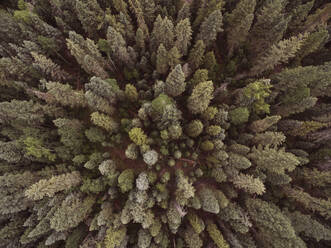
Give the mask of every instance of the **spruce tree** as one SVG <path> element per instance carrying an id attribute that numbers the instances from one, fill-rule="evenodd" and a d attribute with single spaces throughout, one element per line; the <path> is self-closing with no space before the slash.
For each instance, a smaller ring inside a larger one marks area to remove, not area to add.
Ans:
<path id="1" fill-rule="evenodd" d="M 320 0 L 284 0 L 250 1 L 197 0 L 191 1 L 153 0 L 61 0 L 12 0 L 0 2 L 0 248 L 60 247 L 73 248 L 135 247 L 144 248 L 257 247 L 294 248 L 307 247 L 322 248 L 330 246 L 331 197 L 330 192 L 331 89 L 330 4 Z"/>

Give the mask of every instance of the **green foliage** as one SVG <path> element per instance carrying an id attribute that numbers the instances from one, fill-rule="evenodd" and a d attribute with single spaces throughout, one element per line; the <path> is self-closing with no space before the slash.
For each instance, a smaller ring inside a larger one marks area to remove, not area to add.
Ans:
<path id="1" fill-rule="evenodd" d="M 265 102 L 265 98 L 269 96 L 271 92 L 270 87 L 271 89 L 270 81 L 268 80 L 260 80 L 262 81 L 257 81 L 246 86 L 243 90 L 243 97 L 242 101 L 245 102 L 252 102 L 252 109 L 255 113 L 259 114 L 270 113 L 270 108 L 269 110 L 270 105 Z"/>
<path id="2" fill-rule="evenodd" d="M 201 64 L 202 64 L 206 47 L 206 46 L 203 41 L 204 40 L 198 40 L 195 44 L 193 48 L 192 47 L 189 53 L 189 57 L 188 61 L 192 70 L 198 69 Z"/>
<path id="3" fill-rule="evenodd" d="M 256 226 L 264 230 L 264 231 L 257 234 L 259 237 L 259 241 L 263 246 L 276 247 L 306 247 L 305 243 L 296 235 L 294 230 L 289 219 L 284 215 L 278 207 L 273 204 L 259 199 L 255 199 L 249 198 L 246 202 L 249 214 L 254 222 L 255 222 Z"/>
<path id="4" fill-rule="evenodd" d="M 90 213 L 95 202 L 95 196 L 87 196 L 86 198 L 82 199 L 76 195 L 68 195 L 66 199 L 62 203 L 60 207 L 55 211 L 54 216 L 50 220 L 51 228 L 57 231 L 64 231 L 74 227 L 78 226 L 80 222 L 87 218 Z"/>
<path id="5" fill-rule="evenodd" d="M 187 106 L 190 111 L 194 114 L 201 113 L 205 111 L 208 107 L 213 97 L 213 93 L 214 89 L 212 81 L 207 81 L 199 83 L 195 86 L 190 96 L 187 101 Z"/>
<path id="6" fill-rule="evenodd" d="M 222 234 L 218 229 L 216 225 L 213 223 L 208 223 L 206 228 L 208 233 L 210 237 L 214 242 L 217 246 L 219 248 L 227 248 L 231 247 L 229 245 L 224 238 Z"/>
<path id="7" fill-rule="evenodd" d="M 41 158 L 43 157 L 51 161 L 53 161 L 56 159 L 56 155 L 55 154 L 51 152 L 51 150 L 44 147 L 43 148 L 43 144 L 42 140 L 33 138 L 34 137 L 27 137 L 23 142 L 27 151 L 27 153 L 25 154 L 33 156 L 37 158 Z"/>
<path id="8" fill-rule="evenodd" d="M 161 43 L 159 47 L 158 46 L 156 61 L 156 69 L 158 73 L 162 74 L 166 74 L 169 68 L 169 62 L 168 53 L 163 44 Z"/>
<path id="9" fill-rule="evenodd" d="M 187 125 L 186 130 L 187 135 L 190 135 L 188 136 L 195 138 L 193 137 L 197 137 L 202 133 L 203 129 L 203 123 L 199 120 L 194 120 L 192 121 Z"/>
<path id="10" fill-rule="evenodd" d="M 226 16 L 226 24 L 227 22 L 226 29 L 227 33 L 228 51 L 228 56 L 232 56 L 234 50 L 244 43 L 249 33 L 249 30 L 252 24 L 254 17 L 254 11 L 256 4 L 256 0 L 240 0 L 232 12 Z"/>
<path id="11" fill-rule="evenodd" d="M 137 145 L 142 146 L 140 145 L 145 145 L 147 142 L 147 136 L 146 136 L 141 128 L 134 128 L 130 130 L 129 135 L 130 139 Z"/>
<path id="12" fill-rule="evenodd" d="M 247 122 L 249 117 L 249 110 L 245 107 L 239 107 L 235 109 L 234 109 L 229 112 L 229 116 L 231 123 L 236 124 L 234 125 L 239 125 Z"/>
<path id="13" fill-rule="evenodd" d="M 124 240 L 126 232 L 126 228 L 124 227 L 118 228 L 120 229 L 115 229 L 112 227 L 111 227 L 107 229 L 106 235 L 104 240 L 104 244 L 106 248 L 115 248 L 115 247 L 120 245 L 123 240 Z"/>
<path id="14" fill-rule="evenodd" d="M 115 122 L 112 118 L 108 116 L 98 112 L 95 112 L 91 114 L 91 119 L 92 123 L 106 130 L 110 133 L 115 132 L 118 128 L 118 123 Z"/>
<path id="15" fill-rule="evenodd" d="M 283 248 L 327 247 L 330 242 L 330 150 L 331 97 L 330 16 L 331 5 L 324 1 L 250 0 L 196 0 L 192 1 L 106 0 L 11 0 L 1 2 L 0 23 L 0 247 L 41 248 L 52 247 L 109 248 L 132 247 L 144 248 L 259 247 Z"/>
<path id="16" fill-rule="evenodd" d="M 47 180 L 43 179 L 36 183 L 32 185 L 25 191 L 25 195 L 29 198 L 33 200 L 39 200 L 45 197 L 45 196 L 52 197 L 58 192 L 61 191 L 69 189 L 78 185 L 81 183 L 81 179 L 80 175 L 78 171 L 74 171 L 74 172 L 61 175 L 57 176 L 53 176 L 53 177 Z"/>
<path id="17" fill-rule="evenodd" d="M 125 87 L 125 93 L 127 98 L 132 102 L 134 102 L 138 100 L 138 94 L 137 90 L 134 85 L 130 84 L 127 84 Z"/>
<path id="18" fill-rule="evenodd" d="M 185 90 L 186 83 L 185 82 L 185 76 L 183 71 L 181 65 L 177 65 L 169 74 L 166 80 L 165 85 L 165 89 L 168 95 L 175 97 L 181 95 Z"/>
<path id="19" fill-rule="evenodd" d="M 132 189 L 133 188 L 134 180 L 134 171 L 132 169 L 129 169 L 125 170 L 119 175 L 118 180 L 118 185 L 123 193 L 124 193 Z"/>

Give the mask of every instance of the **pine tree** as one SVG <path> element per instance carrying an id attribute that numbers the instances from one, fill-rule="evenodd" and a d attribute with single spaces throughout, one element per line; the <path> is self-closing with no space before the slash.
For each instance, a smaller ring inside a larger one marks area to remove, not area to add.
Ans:
<path id="1" fill-rule="evenodd" d="M 156 51 L 160 44 L 162 43 L 167 50 L 169 50 L 174 44 L 174 35 L 175 37 L 174 30 L 174 26 L 171 20 L 167 17 L 163 18 L 159 15 L 158 15 L 154 23 L 153 31 L 152 31 L 151 35 L 151 39 L 150 48 L 152 51 Z"/>
<path id="2" fill-rule="evenodd" d="M 295 231 L 292 226 L 290 221 L 281 211 L 278 207 L 273 204 L 259 199 L 255 199 L 249 198 L 246 202 L 247 209 L 250 216 L 258 228 L 264 231 L 255 234 L 258 239 L 258 243 L 263 246 L 274 247 L 306 247 L 305 243 L 301 239 L 295 235 Z"/>
<path id="3" fill-rule="evenodd" d="M 78 18 L 82 24 L 84 30 L 88 33 L 90 37 L 95 38 L 97 35 L 96 30 L 102 29 L 104 13 L 96 0 L 86 1 L 76 0 L 75 3 L 75 10 Z"/>
<path id="4" fill-rule="evenodd" d="M 287 171 L 292 172 L 300 163 L 294 154 L 286 152 L 282 149 L 278 150 L 274 148 L 267 147 L 261 148 L 263 147 L 253 148 L 250 154 L 249 153 L 249 158 L 255 163 L 258 168 L 274 173 L 283 174 Z"/>
<path id="5" fill-rule="evenodd" d="M 170 72 L 166 80 L 165 85 L 165 89 L 167 94 L 174 97 L 181 95 L 185 90 L 186 83 L 185 82 L 185 76 L 182 70 L 182 68 L 180 64 L 179 64 Z"/>
<path id="6" fill-rule="evenodd" d="M 105 70 L 106 66 L 106 62 L 99 51 L 97 47 L 93 41 L 89 39 L 85 40 L 82 36 L 72 31 L 69 32 L 69 37 L 67 40 L 67 46 L 71 54 L 75 57 L 77 61 L 87 73 L 103 78 L 107 78 L 109 76 Z"/>
<path id="7" fill-rule="evenodd" d="M 91 212 L 93 206 L 95 202 L 95 198 L 92 196 L 88 196 L 82 199 L 79 195 L 73 194 L 68 195 L 59 208 L 55 212 L 53 216 L 50 220 L 51 228 L 57 231 L 64 231 L 74 227 L 77 227 L 82 220 L 86 219 Z"/>
<path id="8" fill-rule="evenodd" d="M 229 245 L 224 238 L 222 234 L 218 229 L 216 225 L 213 223 L 208 223 L 207 226 L 207 231 L 209 234 L 209 235 L 214 242 L 217 246 L 219 248 L 227 248 L 231 247 Z"/>
<path id="9" fill-rule="evenodd" d="M 257 15 L 257 21 L 253 26 L 249 36 L 249 47 L 250 57 L 259 58 L 259 56 L 265 52 L 265 51 L 270 49 L 272 45 L 278 43 L 281 39 L 287 27 L 287 25 L 290 19 L 285 17 L 284 13 L 282 13 L 285 6 L 285 0 L 277 0 L 273 1 L 266 1 Z M 259 61 L 257 58 L 253 61 Z"/>
<path id="10" fill-rule="evenodd" d="M 223 23 L 223 18 L 221 10 L 215 10 L 208 16 L 201 25 L 200 27 L 200 31 L 197 37 L 197 40 L 202 40 L 206 46 L 207 48 L 214 41 L 215 41 L 219 32 L 223 31 L 222 27 Z"/>
<path id="11" fill-rule="evenodd" d="M 114 57 L 118 62 L 123 64 L 129 67 L 132 67 L 135 59 L 136 58 L 132 57 L 130 59 L 130 56 L 127 45 L 121 33 L 117 31 L 117 30 L 110 26 L 109 26 L 107 30 L 107 39 L 110 48 Z"/>
<path id="12" fill-rule="evenodd" d="M 168 53 L 163 44 L 161 43 L 157 51 L 156 64 L 156 69 L 158 73 L 162 74 L 166 74 L 169 68 L 168 59 Z"/>
<path id="13" fill-rule="evenodd" d="M 242 189 L 246 192 L 252 194 L 262 195 L 265 191 L 265 187 L 263 183 L 258 178 L 254 178 L 250 175 L 246 174 L 240 174 L 232 180 L 234 184 L 237 188 Z"/>
<path id="14" fill-rule="evenodd" d="M 297 211 L 291 213 L 289 212 L 284 213 L 288 216 L 291 221 L 292 225 L 296 232 L 297 233 L 303 233 L 305 236 L 310 237 L 316 239 L 318 242 L 323 239 L 324 240 L 331 240 L 331 229 L 326 227 L 320 223 L 309 215 L 300 213 L 301 212 Z"/>
<path id="15" fill-rule="evenodd" d="M 104 129 L 110 133 L 115 132 L 117 131 L 119 126 L 118 123 L 114 121 L 111 117 L 108 116 L 98 112 L 95 112 L 91 114 L 91 120 L 95 125 L 100 127 Z"/>
<path id="16" fill-rule="evenodd" d="M 187 18 L 182 20 L 176 25 L 175 29 L 176 45 L 176 46 L 181 54 L 185 56 L 186 55 L 188 51 L 188 47 L 189 47 L 191 43 L 192 31 L 189 19 Z"/>
<path id="17" fill-rule="evenodd" d="M 86 107 L 87 103 L 86 104 L 86 100 L 82 91 L 73 90 L 71 86 L 67 84 L 63 84 L 56 82 L 46 82 L 47 93 L 37 92 L 33 92 L 37 95 L 36 96 L 44 100 L 48 103 L 57 103 L 65 107 L 69 106 L 73 108 L 78 107 Z"/>
<path id="18" fill-rule="evenodd" d="M 313 0 L 306 3 L 302 4 L 301 4 L 297 6 L 293 9 L 291 14 L 292 16 L 291 20 L 288 25 L 288 29 L 293 32 L 297 32 L 302 30 L 299 29 L 302 29 L 302 24 L 305 19 L 308 15 L 312 8 L 314 4 L 315 0 Z"/>
<path id="19" fill-rule="evenodd" d="M 322 199 L 312 196 L 308 193 L 301 190 L 292 188 L 288 186 L 284 188 L 284 193 L 290 198 L 296 201 L 304 206 L 305 208 L 314 212 L 316 211 L 318 212 L 328 220 L 331 216 L 331 202 L 329 199 L 327 200 Z"/>
<path id="20" fill-rule="evenodd" d="M 251 1 L 249 0 L 240 0 L 236 7 L 230 14 L 226 15 L 226 24 L 227 22 L 226 28 L 228 48 L 228 56 L 231 57 L 235 49 L 236 49 L 245 42 L 249 33 L 249 30 L 252 24 L 254 17 L 254 11 L 256 4 L 256 0 Z"/>
<path id="21" fill-rule="evenodd" d="M 200 66 L 202 63 L 206 47 L 206 46 L 203 41 L 204 40 L 198 40 L 195 44 L 193 48 L 190 50 L 188 62 L 189 62 L 190 68 L 193 71 L 200 67 Z"/>
<path id="22" fill-rule="evenodd" d="M 289 59 L 294 57 L 304 43 L 306 39 L 307 35 L 300 35 L 296 37 L 291 37 L 290 39 L 281 41 L 276 45 L 273 45 L 267 53 L 262 57 L 258 60 L 257 64 L 252 67 L 249 74 L 253 76 L 254 75 L 258 75 L 265 71 L 273 69 L 276 66 L 282 63 L 286 63 Z"/>
<path id="23" fill-rule="evenodd" d="M 212 81 L 205 81 L 207 82 L 202 82 L 195 86 L 190 97 L 188 98 L 187 102 L 187 106 L 190 111 L 194 114 L 201 113 L 207 109 L 213 96 L 212 94 L 214 90 Z"/>
<path id="24" fill-rule="evenodd" d="M 53 178 L 47 179 L 43 179 L 39 181 L 35 184 L 31 185 L 30 188 L 25 191 L 25 195 L 30 199 L 35 200 L 40 200 L 44 198 L 45 196 L 52 197 L 58 192 L 61 191 L 69 189 L 76 186 L 80 184 L 81 180 L 81 179 L 80 175 L 78 171 L 74 171 L 74 172 L 52 177 Z"/>
<path id="25" fill-rule="evenodd" d="M 56 64 L 50 59 L 49 59 L 43 55 L 32 52 L 31 54 L 33 57 L 35 61 L 35 64 L 34 62 L 33 66 L 38 69 L 48 77 L 50 77 L 51 80 L 57 81 L 61 81 L 69 78 L 69 75 L 64 71 Z"/>

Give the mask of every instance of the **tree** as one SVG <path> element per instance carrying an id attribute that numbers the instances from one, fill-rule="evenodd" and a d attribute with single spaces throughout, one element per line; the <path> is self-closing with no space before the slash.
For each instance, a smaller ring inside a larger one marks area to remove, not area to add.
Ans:
<path id="1" fill-rule="evenodd" d="M 77 16 L 80 21 L 81 22 L 84 29 L 89 35 L 89 36 L 93 38 L 97 36 L 97 32 L 96 31 L 102 28 L 103 22 L 104 11 L 101 8 L 96 0 L 88 1 L 84 1 L 78 0 L 76 1 L 75 2 L 76 7 L 75 9 Z"/>
<path id="2" fill-rule="evenodd" d="M 168 53 L 163 44 L 161 43 L 157 51 L 156 64 L 156 69 L 158 73 L 162 74 L 166 74 L 168 70 L 169 66 L 168 61 Z"/>
<path id="3" fill-rule="evenodd" d="M 47 93 L 37 92 L 35 92 L 36 96 L 44 100 L 49 103 L 57 103 L 65 107 L 69 106 L 73 108 L 82 107 L 86 107 L 87 103 L 86 100 L 82 91 L 73 90 L 71 86 L 67 84 L 63 84 L 56 82 L 46 82 Z"/>
<path id="4" fill-rule="evenodd" d="M 187 108 L 194 114 L 201 113 L 205 111 L 208 107 L 213 97 L 213 93 L 214 89 L 212 81 L 204 81 L 206 82 L 202 82 L 195 86 L 190 96 L 187 101 Z"/>
<path id="5" fill-rule="evenodd" d="M 326 200 L 311 196 L 309 193 L 305 192 L 302 190 L 292 188 L 288 186 L 284 188 L 284 193 L 290 198 L 296 201 L 304 206 L 305 208 L 310 210 L 314 212 L 316 211 L 318 212 L 328 220 L 331 216 L 331 202 L 330 200 Z"/>
<path id="6" fill-rule="evenodd" d="M 123 64 L 131 68 L 133 65 L 135 61 L 135 57 L 130 57 L 129 51 L 126 42 L 121 33 L 117 31 L 117 30 L 110 26 L 109 26 L 107 30 L 107 40 L 109 44 L 109 46 L 111 50 L 115 60 L 119 63 Z"/>
<path id="7" fill-rule="evenodd" d="M 60 81 L 65 80 L 70 78 L 69 74 L 60 68 L 60 66 L 56 64 L 50 59 L 41 54 L 39 54 L 35 52 L 31 52 L 32 57 L 33 55 L 34 61 L 33 66 L 42 72 L 46 76 L 51 78 L 49 79 L 56 81 Z"/>
<path id="8" fill-rule="evenodd" d="M 191 43 L 192 33 L 192 31 L 189 19 L 187 18 L 185 18 L 178 23 L 175 28 L 175 35 L 176 39 L 175 43 L 178 50 L 183 56 L 187 55 L 188 49 Z"/>
<path id="9" fill-rule="evenodd" d="M 134 128 L 130 130 L 129 135 L 130 138 L 135 144 L 140 146 L 146 144 L 147 142 L 147 136 L 146 136 L 141 128 Z"/>
<path id="10" fill-rule="evenodd" d="M 118 185 L 120 188 L 122 193 L 124 193 L 132 189 L 133 188 L 134 180 L 134 173 L 132 169 L 128 169 L 126 170 L 125 170 L 119 175 L 118 180 Z"/>
<path id="11" fill-rule="evenodd" d="M 324 240 L 331 240 L 331 230 L 323 225 L 321 223 L 314 219 L 309 215 L 300 213 L 299 211 L 294 211 L 296 212 L 287 212 L 285 213 L 291 221 L 293 227 L 298 234 L 303 233 L 305 236 L 310 237 L 316 239 L 318 242 L 323 239 Z"/>
<path id="12" fill-rule="evenodd" d="M 222 234 L 218 229 L 216 225 L 213 223 L 211 222 L 207 224 L 207 231 L 209 235 L 214 242 L 216 244 L 218 248 L 227 248 L 231 247 L 229 245 L 224 238 Z"/>
<path id="13" fill-rule="evenodd" d="M 163 18 L 159 15 L 158 15 L 154 23 L 153 30 L 151 34 L 151 38 L 150 49 L 155 52 L 161 43 L 164 45 L 165 49 L 170 50 L 172 46 L 173 48 L 174 42 L 174 35 L 175 37 L 174 30 L 174 26 L 171 20 L 167 17 Z"/>
<path id="14" fill-rule="evenodd" d="M 212 190 L 208 188 L 205 188 L 198 192 L 198 193 L 200 200 L 201 198 L 202 209 L 207 212 L 217 214 L 219 213 L 220 209 L 219 203 L 213 191 L 214 190 Z"/>
<path id="15" fill-rule="evenodd" d="M 202 63 L 206 47 L 206 46 L 203 41 L 204 40 L 198 40 L 197 42 L 196 40 L 194 47 L 190 50 L 188 62 L 192 71 L 196 70 Z"/>
<path id="16" fill-rule="evenodd" d="M 78 185 L 81 183 L 81 177 L 79 172 L 77 171 L 73 171 L 75 172 L 60 175 L 58 176 L 53 176 L 52 178 L 48 179 L 43 179 L 32 185 L 25 191 L 25 195 L 29 198 L 33 200 L 40 200 L 44 198 L 45 196 L 50 197 L 52 197 L 58 192 L 69 189 Z"/>
<path id="17" fill-rule="evenodd" d="M 306 39 L 307 35 L 299 35 L 295 37 L 291 37 L 290 39 L 280 41 L 277 45 L 273 45 L 267 53 L 257 61 L 257 64 L 253 66 L 250 70 L 250 75 L 258 75 L 265 71 L 273 69 L 276 65 L 280 65 L 279 64 L 288 62 L 289 59 L 295 56 L 297 51 L 301 48 Z"/>
<path id="18" fill-rule="evenodd" d="M 238 174 L 233 180 L 234 185 L 238 188 L 241 189 L 242 189 L 246 192 L 252 194 L 262 195 L 265 191 L 265 187 L 261 180 L 257 178 L 253 178 L 253 176 L 252 175 L 244 174 Z"/>
<path id="19" fill-rule="evenodd" d="M 74 227 L 77 227 L 81 221 L 88 217 L 88 215 L 92 212 L 92 208 L 95 202 L 95 198 L 92 196 L 88 196 L 82 199 L 79 195 L 75 194 L 70 194 L 72 195 L 68 195 L 59 208 L 55 211 L 54 215 L 50 220 L 51 228 L 57 231 L 64 231 Z"/>
<path id="20" fill-rule="evenodd" d="M 104 129 L 110 133 L 115 132 L 118 130 L 119 126 L 117 122 L 115 122 L 112 118 L 108 116 L 98 112 L 95 112 L 91 114 L 91 119 L 92 123 Z"/>
<path id="21" fill-rule="evenodd" d="M 85 40 L 82 36 L 72 31 L 69 32 L 69 38 L 65 40 L 67 41 L 67 46 L 71 53 L 76 59 L 76 60 L 88 74 L 95 75 L 101 78 L 106 78 L 109 76 L 105 70 L 107 67 L 106 62 L 99 51 L 96 44 L 92 40 L 88 39 Z"/>
<path id="22" fill-rule="evenodd" d="M 165 85 L 165 89 L 167 94 L 174 97 L 177 96 L 181 95 L 185 90 L 186 83 L 185 82 L 185 76 L 182 70 L 182 68 L 180 64 L 179 64 L 170 72 L 166 80 Z"/>
<path id="23" fill-rule="evenodd" d="M 284 149 L 269 148 L 268 146 L 264 147 L 264 148 L 260 147 L 256 148 L 253 148 L 251 152 L 248 156 L 256 165 L 260 169 L 279 174 L 283 174 L 287 171 L 292 172 L 300 163 L 294 154 L 284 151 Z"/>
<path id="24" fill-rule="evenodd" d="M 84 131 L 84 126 L 80 121 L 76 119 L 71 119 L 59 118 L 53 121 L 54 125 L 59 129 L 57 129 L 58 133 L 61 137 L 61 141 L 64 145 L 72 150 L 75 154 L 79 153 L 85 141 Z"/>
<path id="25" fill-rule="evenodd" d="M 215 10 L 208 16 L 201 25 L 200 27 L 200 31 L 197 37 L 197 40 L 202 40 L 206 46 L 207 48 L 211 43 L 211 42 L 215 41 L 219 32 L 223 31 L 222 27 L 223 23 L 223 18 L 221 10 Z"/>
<path id="26" fill-rule="evenodd" d="M 249 47 L 250 57 L 257 58 L 253 61 L 259 61 L 260 55 L 264 54 L 272 45 L 277 43 L 283 36 L 283 34 L 287 27 L 287 25 L 290 19 L 285 17 L 284 13 L 282 13 L 285 5 L 285 0 L 276 0 L 274 1 L 266 1 L 258 13 L 256 17 L 257 21 L 253 26 L 250 32 L 249 39 Z"/>
<path id="27" fill-rule="evenodd" d="M 226 15 L 226 26 L 225 30 L 227 34 L 228 52 L 228 56 L 231 57 L 235 49 L 236 49 L 245 42 L 249 34 L 249 30 L 252 24 L 254 17 L 254 12 L 256 4 L 256 0 L 251 1 L 249 0 L 240 0 L 231 14 Z"/>
<path id="28" fill-rule="evenodd" d="M 297 237 L 289 219 L 284 215 L 278 207 L 271 203 L 266 202 L 259 199 L 255 199 L 249 198 L 246 202 L 247 209 L 250 216 L 255 223 L 256 226 L 262 230 L 263 228 L 263 232 L 256 233 L 258 240 L 258 244 L 271 247 L 306 247 L 305 243 L 300 239 L 302 238 Z"/>

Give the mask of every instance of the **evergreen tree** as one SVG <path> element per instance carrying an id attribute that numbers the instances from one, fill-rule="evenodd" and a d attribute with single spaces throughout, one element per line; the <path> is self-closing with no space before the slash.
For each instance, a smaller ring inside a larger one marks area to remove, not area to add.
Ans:
<path id="1" fill-rule="evenodd" d="M 167 94 L 174 97 L 177 96 L 181 95 L 185 90 L 186 83 L 185 82 L 185 76 L 182 70 L 182 68 L 180 64 L 179 64 L 171 71 L 166 80 L 165 85 L 165 89 Z"/>
<path id="2" fill-rule="evenodd" d="M 188 98 L 187 102 L 187 106 L 190 111 L 194 114 L 201 113 L 207 109 L 210 102 L 213 97 L 212 93 L 213 93 L 214 90 L 212 81 L 205 81 L 207 82 L 202 82 L 195 86 L 190 97 Z"/>
<path id="3" fill-rule="evenodd" d="M 200 28 L 200 32 L 198 33 L 197 40 L 202 40 L 206 46 L 207 47 L 214 41 L 215 41 L 219 32 L 223 31 L 222 27 L 223 23 L 223 18 L 221 10 L 215 10 L 208 16 L 201 25 Z"/>
<path id="4" fill-rule="evenodd" d="M 256 4 L 255 0 L 251 1 L 247 0 L 240 0 L 236 7 L 231 13 L 226 16 L 226 24 L 227 22 L 226 28 L 228 48 L 228 56 L 231 57 L 233 53 L 233 51 L 245 42 L 247 37 L 254 18 L 254 11 Z"/>
<path id="5" fill-rule="evenodd" d="M 281 211 L 278 207 L 271 203 L 266 202 L 259 199 L 255 199 L 249 198 L 246 202 L 246 207 L 247 205 L 249 215 L 255 223 L 258 228 L 263 229 L 263 232 L 256 233 L 257 238 L 260 245 L 272 247 L 306 247 L 306 246 L 302 239 L 295 235 L 295 231 L 292 226 L 290 221 Z"/>
<path id="6" fill-rule="evenodd" d="M 264 54 L 266 50 L 270 49 L 272 45 L 278 43 L 281 39 L 287 27 L 287 25 L 290 19 L 284 15 L 283 11 L 285 6 L 285 0 L 277 0 L 273 1 L 265 1 L 262 7 L 256 16 L 257 20 L 253 26 L 249 36 L 249 50 L 251 58 L 256 58 L 263 54 Z M 258 59 L 254 60 L 258 62 Z"/>
<path id="7" fill-rule="evenodd" d="M 61 247 L 101 248 L 137 247 L 141 248 L 260 247 L 328 247 L 330 240 L 330 186 L 331 94 L 330 5 L 321 0 L 252 0 L 197 0 L 191 1 L 153 0 L 61 0 L 12 0 L 0 2 L 0 248 Z"/>

